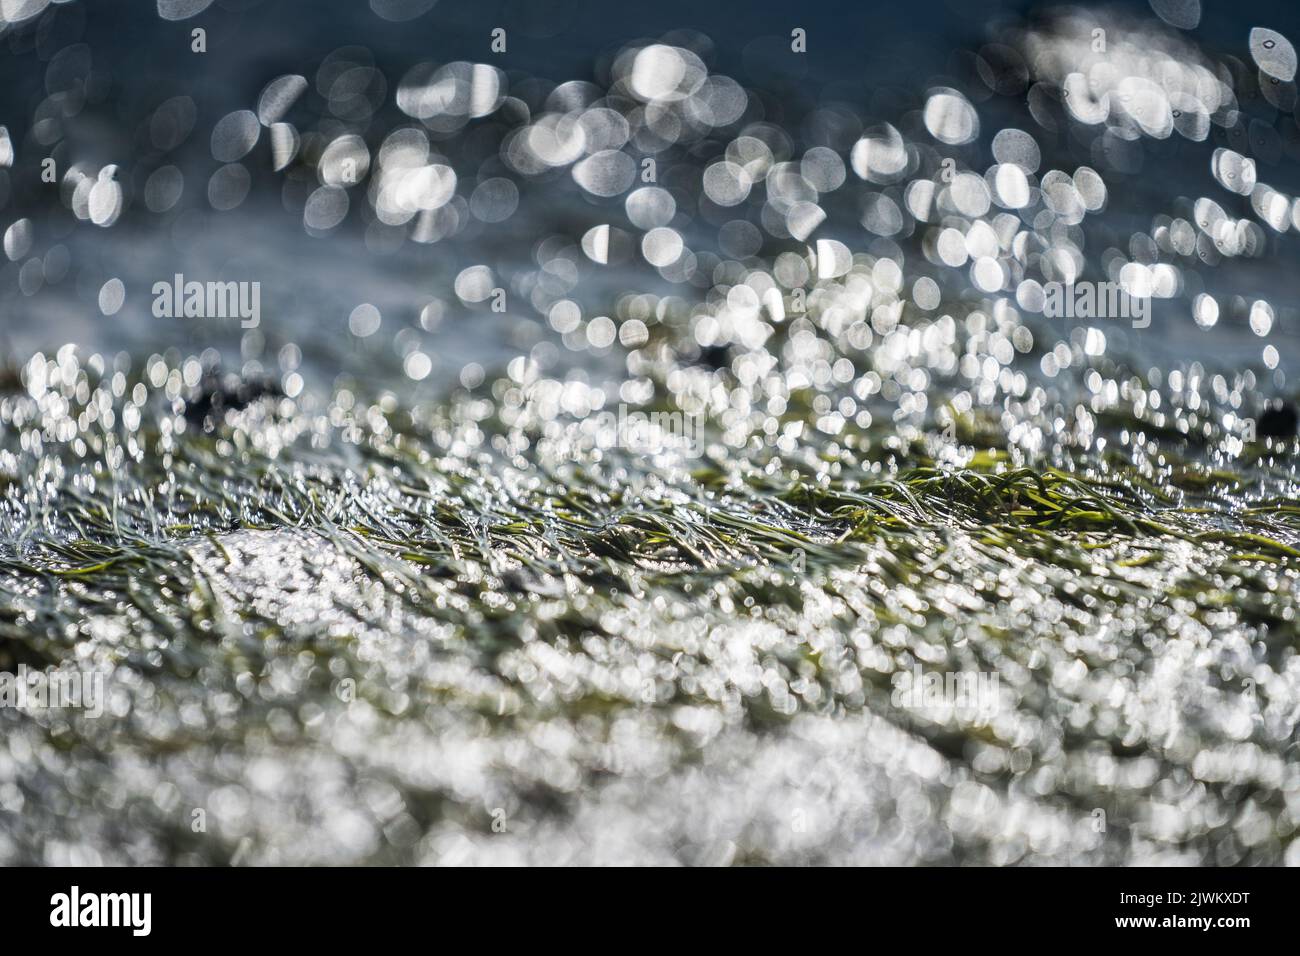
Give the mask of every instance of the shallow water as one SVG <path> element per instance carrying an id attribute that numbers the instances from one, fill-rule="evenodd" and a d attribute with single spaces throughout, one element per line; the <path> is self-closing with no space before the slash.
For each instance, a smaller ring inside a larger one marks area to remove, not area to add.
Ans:
<path id="1" fill-rule="evenodd" d="M 1275 193 L 1295 178 L 1294 86 L 1259 97 L 1260 68 L 1285 72 L 1279 45 L 1209 52 L 1168 24 L 1094 12 L 1088 21 L 1041 20 L 972 41 L 971 78 L 917 81 L 881 116 L 839 99 L 760 98 L 709 67 L 710 43 L 690 32 L 632 44 L 596 68 L 597 84 L 560 86 L 482 68 L 382 67 L 353 46 L 311 66 L 265 64 L 256 88 L 296 68 L 310 86 L 275 122 L 291 122 L 304 148 L 279 170 L 269 125 L 219 112 L 171 149 L 172 95 L 98 102 L 80 53 L 47 56 L 47 88 L 79 163 L 55 201 L 24 186 L 31 167 L 11 168 L 1 305 L 12 365 L 0 401 L 0 665 L 103 675 L 103 712 L 0 706 L 0 861 L 64 863 L 1297 863 L 1299 674 L 1295 621 L 1300 553 L 1294 435 L 1264 415 L 1266 401 L 1293 394 L 1295 199 L 1231 193 L 1250 153 Z M 1155 288 L 1150 327 L 1037 315 L 1042 283 L 1069 277 Z M 262 283 L 261 320 L 154 317 L 151 287 L 174 276 Z M 186 182 L 182 201 L 164 210 L 149 177 L 170 164 Z M 667 433 L 627 427 L 620 410 L 671 412 Z M 639 183 L 612 154 L 657 159 L 657 183 Z M 77 183 L 116 161 L 123 194 Z M 326 229 L 318 207 L 347 193 L 349 216 Z M 1114 98 L 1078 105 L 1078 69 Z M 9 129 L 19 157 L 51 131 Z M 337 181 L 349 157 L 368 169 L 357 185 Z M 1093 22 L 1105 23 L 1110 52 L 1091 51 Z M 121 123 L 90 136 L 112 104 Z"/>

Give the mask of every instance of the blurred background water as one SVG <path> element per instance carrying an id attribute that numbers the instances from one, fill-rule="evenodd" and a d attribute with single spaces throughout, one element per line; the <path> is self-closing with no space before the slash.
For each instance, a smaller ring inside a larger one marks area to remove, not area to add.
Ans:
<path id="1" fill-rule="evenodd" d="M 1089 272 L 1097 279 L 1104 247 L 1132 252 L 1132 237 L 1205 195 L 1249 219 L 1250 200 L 1222 190 L 1210 171 L 1213 148 L 1230 148 L 1255 160 L 1258 178 L 1289 198 L 1300 191 L 1300 135 L 1293 112 L 1261 95 L 1247 43 L 1251 28 L 1262 24 L 1286 33 L 1298 16 L 1288 3 L 1125 3 L 1068 8 L 992 0 L 862 5 L 662 2 L 613 6 L 586 0 L 546 0 L 540 3 L 401 0 L 338 3 L 262 0 L 65 3 L 13 0 L 4 6 L 6 54 L 0 64 L 0 120 L 8 129 L 13 164 L 0 173 L 0 225 L 11 231 L 0 279 L 0 344 L 14 361 L 70 342 L 95 351 L 219 350 L 227 367 L 271 368 L 285 344 L 326 387 L 336 371 L 385 379 L 416 350 L 430 360 L 413 388 L 441 391 L 470 363 L 491 365 L 528 348 L 549 366 L 597 362 L 609 349 L 561 334 L 547 316 L 557 300 L 579 304 L 580 330 L 624 293 L 646 291 L 702 300 L 721 256 L 700 259 L 689 279 L 650 267 L 639 255 L 602 268 L 579 256 L 551 294 L 533 295 L 539 277 L 556 274 L 556 251 L 601 222 L 629 229 L 623 194 L 598 197 L 575 182 L 566 163 L 526 177 L 502 163 L 501 143 L 522 119 L 595 100 L 621 48 L 675 34 L 717 74 L 750 90 L 733 130 L 760 123 L 795 156 L 821 145 L 848 159 L 857 136 L 877 123 L 895 123 L 910 137 L 929 90 L 948 86 L 968 96 L 979 114 L 979 134 L 949 150 L 964 167 L 986 168 L 992 136 L 1003 128 L 1026 130 L 1040 141 L 1042 169 L 1092 164 L 1106 180 L 1106 207 L 1083 222 Z M 1124 142 L 1109 161 L 1086 139 L 1039 123 L 1025 54 L 1012 41 L 1074 14 L 1109 31 L 1112 48 L 1151 33 L 1174 38 L 1189 61 L 1203 55 L 1239 68 L 1238 115 L 1209 127 L 1205 142 L 1175 134 Z M 1267 228 L 1252 253 L 1183 269 L 1178 297 L 1156 301 L 1150 330 L 1106 326 L 1110 348 L 1159 365 L 1200 361 L 1232 368 L 1255 365 L 1281 391 L 1296 343 L 1297 242 L 1289 208 L 1281 230 Z M 380 223 L 362 185 L 349 187 L 346 215 L 317 230 L 305 226 L 304 207 L 321 184 L 317 164 L 328 143 L 358 135 L 366 165 L 395 129 L 420 126 L 397 102 L 415 67 L 456 62 L 488 64 L 501 71 L 505 105 L 478 119 L 424 123 L 433 151 L 458 177 L 452 227 L 440 221 L 433 240 L 411 221 Z M 738 219 L 757 228 L 729 234 L 767 257 L 800 244 L 766 229 L 756 194 L 721 217 L 699 189 L 710 139 L 701 135 L 654 154 L 676 207 L 667 221 L 700 256 L 719 253 L 719 226 Z M 945 270 L 915 253 L 923 232 L 904 208 L 902 229 L 886 237 L 864 229 L 862 182 L 850 172 L 844 189 L 824 195 L 816 235 L 906 258 L 908 281 L 932 273 L 951 297 L 971 292 L 964 269 Z M 249 335 L 231 320 L 155 319 L 152 286 L 179 273 L 188 279 L 260 282 L 261 325 Z M 298 149 L 276 144 L 268 124 L 241 127 L 268 83 L 287 74 L 307 81 L 282 118 Z M 105 225 L 74 209 L 75 182 L 111 167 L 122 194 Z M 481 263 L 509 293 L 504 314 L 457 295 L 455 277 Z M 518 186 L 518 206 L 483 212 L 467 206 L 478 183 L 499 177 Z M 1207 330 L 1194 321 L 1190 302 L 1203 290 L 1216 296 L 1222 318 Z M 364 303 L 378 310 L 379 330 L 360 336 L 349 317 Z M 1262 299 L 1274 312 L 1266 335 L 1250 327 L 1251 304 Z M 42 183 L 40 162 L 53 156 L 59 183 Z M 794 28 L 806 30 L 807 53 L 791 51 Z M 495 27 L 507 29 L 504 53 L 490 48 Z M 194 28 L 206 31 L 206 53 L 191 50 Z"/>

